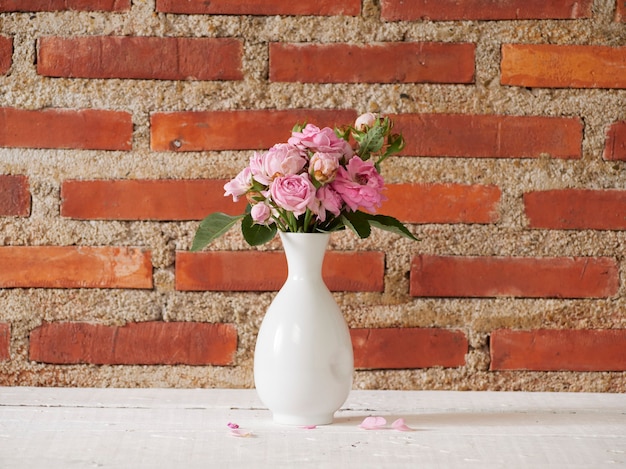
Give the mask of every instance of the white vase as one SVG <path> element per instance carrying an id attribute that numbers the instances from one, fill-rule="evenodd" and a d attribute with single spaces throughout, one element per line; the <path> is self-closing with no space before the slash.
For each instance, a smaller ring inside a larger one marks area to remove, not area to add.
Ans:
<path id="1" fill-rule="evenodd" d="M 280 233 L 288 263 L 288 278 L 272 302 L 262 322 L 257 338 L 254 359 L 254 380 L 259 397 L 272 413 L 274 422 L 284 424 L 306 426 L 332 424 L 334 414 L 344 403 L 352 387 L 353 365 L 353 349 L 347 324 L 337 304 L 322 278 L 321 271 L 329 235 L 322 233 Z"/>

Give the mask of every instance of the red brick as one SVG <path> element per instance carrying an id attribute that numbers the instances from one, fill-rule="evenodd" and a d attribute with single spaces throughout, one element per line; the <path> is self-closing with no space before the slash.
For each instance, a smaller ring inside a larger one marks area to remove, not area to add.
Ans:
<path id="1" fill-rule="evenodd" d="M 48 0 L 44 1 L 40 0 L 3 0 L 0 3 L 0 12 L 59 11 L 67 10 L 88 11 L 125 11 L 130 10 L 130 0 Z"/>
<path id="2" fill-rule="evenodd" d="M 525 331 L 504 329 L 492 331 L 490 343 L 491 370 L 573 371 L 626 371 L 626 330 L 533 330 Z"/>
<path id="3" fill-rule="evenodd" d="M 402 132 L 407 143 L 403 155 L 434 157 L 508 158 L 538 158 L 547 155 L 554 158 L 575 159 L 581 158 L 582 152 L 583 124 L 579 118 L 561 118 L 537 116 L 469 115 L 463 114 L 404 114 L 393 116 L 396 130 Z"/>
<path id="4" fill-rule="evenodd" d="M 131 220 L 198 220 L 210 213 L 219 211 L 233 215 L 243 213 L 246 201 L 242 199 L 234 204 L 231 197 L 225 198 L 223 187 L 225 180 L 70 180 L 63 182 L 61 190 L 61 216 L 80 219 Z M 385 193 L 389 200 L 383 204 L 380 212 L 396 217 L 408 223 L 491 223 L 498 220 L 497 205 L 501 192 L 497 186 L 468 186 L 456 184 L 389 184 Z M 413 204 L 416 199 L 424 203 Z"/>
<path id="5" fill-rule="evenodd" d="M 287 142 L 294 124 L 308 122 L 322 127 L 349 124 L 357 118 L 356 112 L 351 110 L 323 110 L 299 109 L 294 110 L 211 111 L 207 112 L 184 112 L 154 113 L 151 117 L 151 148 L 156 151 L 192 151 L 215 150 L 248 150 L 267 149 L 277 143 Z"/>
<path id="6" fill-rule="evenodd" d="M 626 161 L 626 121 L 621 121 L 613 124 L 608 130 L 603 157 L 606 160 L 613 160 Z"/>
<path id="7" fill-rule="evenodd" d="M 0 263 L 3 267 L 0 271 L 0 288 L 28 287 L 41 288 L 140 288 L 147 289 L 152 288 L 152 269 L 150 253 L 138 249 L 117 247 L 37 246 L 0 247 Z"/>
<path id="8" fill-rule="evenodd" d="M 421 255 L 414 259 L 411 266 L 410 295 L 422 297 L 517 297 L 540 298 L 606 298 L 617 294 L 619 286 L 619 268 L 615 259 L 599 257 L 579 258 L 558 258 L 486 257 L 440 256 Z"/>
<path id="9" fill-rule="evenodd" d="M 475 45 L 469 43 L 417 42 L 385 43 L 356 45 L 350 44 L 320 44 L 300 43 L 296 44 L 270 43 L 270 80 L 277 82 L 332 83 L 473 83 L 474 79 Z M 376 66 L 364 66 L 364 64 L 376 64 Z"/>
<path id="10" fill-rule="evenodd" d="M 202 253 L 176 252 L 176 289 L 186 291 L 208 290 L 219 291 L 278 291 L 287 279 L 287 265 L 284 253 L 276 251 L 207 251 Z M 379 292 L 384 290 L 384 253 L 372 251 L 352 252 L 340 252 L 328 251 L 325 257 L 321 273 L 330 291 L 370 291 Z M 263 272 L 259 272 L 259 266 L 263 266 Z"/>
<path id="11" fill-rule="evenodd" d="M 245 198 L 234 204 L 231 197 L 223 197 L 225 180 L 69 180 L 63 182 L 61 189 L 61 216 L 78 219 L 123 220 L 200 220 L 210 213 L 221 212 L 233 215 L 243 213 L 246 205 Z"/>
<path id="12" fill-rule="evenodd" d="M 319 0 L 315 2 L 287 2 L 283 0 L 213 0 L 209 2 L 204 0 L 156 0 L 156 10 L 160 12 L 190 14 L 217 14 L 240 15 L 318 15 L 325 16 L 336 15 L 357 16 L 361 12 L 361 0 Z"/>
<path id="13" fill-rule="evenodd" d="M 29 216 L 31 207 L 31 199 L 29 189 L 28 177 L 21 175 L 0 175 L 0 216 Z"/>
<path id="14" fill-rule="evenodd" d="M 354 367 L 362 369 L 400 369 L 438 367 L 457 367 L 465 365 L 465 356 L 468 351 L 468 340 L 463 332 L 432 328 L 366 328 L 362 329 L 350 329 L 354 352 Z"/>
<path id="15" fill-rule="evenodd" d="M 4 129 L 0 134 L 0 147 L 85 149 L 98 150 L 132 150 L 132 133 L 133 129 L 132 116 L 128 113 L 119 111 L 97 110 L 88 109 L 82 110 L 55 109 L 35 110 L 24 110 L 12 108 L 0 108 L 0 128 Z"/>
<path id="16" fill-rule="evenodd" d="M 11 67 L 12 63 L 13 43 L 12 38 L 4 36 L 0 36 L 0 74 L 3 75 L 7 73 Z"/>
<path id="17" fill-rule="evenodd" d="M 626 88 L 626 47 L 618 47 L 583 45 L 521 44 L 502 44 L 501 84 L 528 87 L 567 88 Z"/>
<path id="18" fill-rule="evenodd" d="M 626 22 L 626 3 L 622 0 L 616 0 L 616 21 Z"/>
<path id="19" fill-rule="evenodd" d="M 381 16 L 384 20 L 393 21 L 402 21 L 427 20 L 437 21 L 460 20 L 496 20 L 559 19 L 591 18 L 593 0 L 554 0 L 550 1 L 540 0 L 509 0 L 505 1 L 481 0 L 439 0 L 435 1 L 423 0 L 381 0 Z"/>
<path id="20" fill-rule="evenodd" d="M 10 328 L 11 330 L 10 324 L 4 323 L 0 323 L 0 361 L 5 361 L 10 360 Z"/>
<path id="21" fill-rule="evenodd" d="M 43 37 L 39 39 L 38 48 L 37 70 L 40 75 L 55 77 L 88 78 L 154 79 L 169 80 L 240 80 L 243 76 L 241 68 L 242 64 L 243 46 L 240 40 L 229 38 L 193 38 L 105 36 L 67 37 Z"/>
<path id="22" fill-rule="evenodd" d="M 565 189 L 534 192 L 524 194 L 525 213 L 529 220 L 529 226 L 533 228 L 566 229 L 626 230 L 626 190 L 599 190 Z"/>
<path id="23" fill-rule="evenodd" d="M 495 223 L 499 220 L 498 205 L 502 191 L 496 186 L 467 185 L 457 184 L 389 184 L 384 194 L 388 198 L 378 212 L 394 217 L 406 223 Z"/>
<path id="24" fill-rule="evenodd" d="M 169 322 L 155 322 L 131 323 L 122 327 L 85 323 L 62 322 L 45 324 L 30 333 L 30 361 L 58 364 L 136 365 L 232 365 L 237 347 L 237 333 L 235 325 L 186 322 L 173 323 Z"/>

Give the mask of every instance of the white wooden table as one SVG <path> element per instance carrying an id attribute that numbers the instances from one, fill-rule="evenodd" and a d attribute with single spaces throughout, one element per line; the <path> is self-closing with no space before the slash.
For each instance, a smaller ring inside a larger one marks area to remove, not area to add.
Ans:
<path id="1" fill-rule="evenodd" d="M 626 394 L 530 393 L 414 391 L 353 391 L 332 425 L 310 429 L 276 425 L 258 400 L 254 390 L 221 390 L 24 388 L 0 388 L 0 468 L 134 468 L 344 468 L 349 467 L 370 468 L 487 468 L 579 468 L 626 467 Z M 401 416 L 414 431 L 401 432 L 391 429 L 365 430 L 358 427 L 364 418 L 371 415 L 384 416 L 389 423 Z M 252 433 L 249 437 L 232 437 L 228 422 Z"/>

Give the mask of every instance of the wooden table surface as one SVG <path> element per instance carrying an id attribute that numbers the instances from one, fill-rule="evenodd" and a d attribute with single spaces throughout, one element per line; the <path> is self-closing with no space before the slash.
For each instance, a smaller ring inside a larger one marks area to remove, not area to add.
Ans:
<path id="1" fill-rule="evenodd" d="M 274 424 L 269 413 L 258 400 L 254 390 L 103 389 L 0 387 L 0 468 L 220 468 L 231 467 L 254 468 L 399 468 L 517 468 L 579 468 L 626 467 L 626 394 L 415 391 L 353 391 L 332 425 L 308 429 Z M 368 416 L 383 416 L 389 423 L 382 429 L 366 430 L 358 426 Z M 414 431 L 402 432 L 391 428 L 391 423 L 401 416 Z M 233 436 L 229 423 L 238 424 L 242 432 L 250 432 L 249 437 Z"/>

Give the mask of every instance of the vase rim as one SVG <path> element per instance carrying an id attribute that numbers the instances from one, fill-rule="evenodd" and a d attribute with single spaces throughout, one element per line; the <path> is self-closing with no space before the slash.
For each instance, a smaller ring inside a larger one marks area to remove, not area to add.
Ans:
<path id="1" fill-rule="evenodd" d="M 328 236 L 331 234 L 328 232 L 297 232 L 283 231 L 279 231 L 279 235 L 281 236 L 285 235 L 290 236 L 314 235 L 317 236 L 321 235 L 324 236 Z"/>

